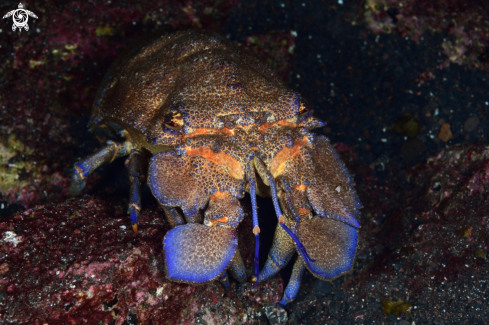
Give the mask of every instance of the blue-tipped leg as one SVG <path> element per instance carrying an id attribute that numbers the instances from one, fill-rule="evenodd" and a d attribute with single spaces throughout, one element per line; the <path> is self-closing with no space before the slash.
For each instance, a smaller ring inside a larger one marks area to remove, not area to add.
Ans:
<path id="1" fill-rule="evenodd" d="M 279 219 L 279 223 L 281 221 L 280 218 L 280 217 L 284 217 L 283 216 L 278 200 L 278 199 L 275 181 L 273 177 L 270 173 L 267 173 L 267 178 L 270 185 L 271 189 L 272 200 L 277 217 Z"/>
<path id="2" fill-rule="evenodd" d="M 256 288 L 257 284 L 258 286 L 259 278 L 258 276 L 259 272 L 259 234 L 255 234 L 255 247 L 254 266 L 254 277 L 256 280 L 254 286 L 253 284 L 253 288 Z"/>
<path id="3" fill-rule="evenodd" d="M 83 162 L 79 163 L 74 164 L 72 177 L 71 179 L 70 190 L 73 196 L 79 195 L 85 186 L 86 184 L 85 178 L 87 177 L 88 173 L 83 163 Z"/>
<path id="4" fill-rule="evenodd" d="M 257 207 L 256 196 L 256 180 L 252 180 L 250 183 L 250 193 L 252 205 L 253 228 L 253 232 L 255 236 L 255 245 L 254 268 L 254 274 L 256 281 L 253 287 L 254 288 L 256 287 L 259 281 L 258 275 L 259 273 L 259 237 L 260 229 L 258 223 Z"/>
<path id="5" fill-rule="evenodd" d="M 80 194 L 86 184 L 85 179 L 97 168 L 106 163 L 110 163 L 116 158 L 125 156 L 129 154 L 133 148 L 131 141 L 126 141 L 122 143 L 116 143 L 108 140 L 108 145 L 93 155 L 80 162 L 75 163 L 74 166 L 73 173 L 70 186 L 70 190 L 74 196 Z"/>
<path id="6" fill-rule="evenodd" d="M 255 172 L 252 163 L 247 165 L 247 177 L 249 184 L 249 191 L 251 199 L 252 207 L 253 232 L 255 236 L 255 244 L 254 267 L 254 274 L 253 278 L 255 282 L 253 288 L 255 288 L 259 281 L 259 247 L 260 243 L 259 238 L 260 229 L 259 227 L 257 207 L 256 194 L 256 183 Z M 250 155 L 250 163 L 254 157 L 254 151 Z"/>
<path id="7" fill-rule="evenodd" d="M 246 269 L 244 263 L 240 254 L 238 249 L 237 250 L 228 268 L 227 272 L 225 272 L 218 278 L 221 283 L 226 290 L 231 289 L 228 275 L 228 271 L 232 276 L 232 277 L 241 283 L 246 282 Z"/>
<path id="8" fill-rule="evenodd" d="M 307 255 L 306 249 L 302 244 L 295 234 L 285 225 L 285 219 L 280 208 L 277 193 L 275 181 L 273 177 L 270 173 L 267 173 L 268 180 L 271 188 L 271 192 L 273 204 L 277 215 L 280 226 L 285 230 L 296 244 L 299 252 L 302 252 L 301 256 L 307 259 L 312 261 L 308 254 Z M 295 217 L 298 218 L 298 216 Z"/>
<path id="9" fill-rule="evenodd" d="M 230 290 L 231 287 L 230 286 L 229 279 L 227 273 L 228 272 L 224 272 L 218 279 L 223 286 L 226 290 Z"/>
<path id="10" fill-rule="evenodd" d="M 282 306 L 284 306 L 288 303 L 294 300 L 297 295 L 305 268 L 304 264 L 300 258 L 297 258 L 295 262 L 293 267 L 291 276 L 287 286 L 284 292 L 284 295 L 282 299 L 279 304 Z"/>
<path id="11" fill-rule="evenodd" d="M 145 172 L 147 161 L 143 154 L 139 152 L 134 151 L 126 161 L 126 167 L 128 168 L 129 176 L 131 184 L 130 193 L 130 200 L 129 204 L 128 213 L 130 215 L 132 228 L 135 233 L 138 234 L 138 221 L 139 215 L 141 208 L 141 192 L 142 186 L 145 180 Z"/>

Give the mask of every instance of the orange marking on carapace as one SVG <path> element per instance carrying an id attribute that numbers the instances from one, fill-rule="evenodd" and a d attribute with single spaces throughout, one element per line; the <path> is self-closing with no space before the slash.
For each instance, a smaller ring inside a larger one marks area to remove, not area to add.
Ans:
<path id="1" fill-rule="evenodd" d="M 290 122 L 286 120 L 279 120 L 279 121 L 272 123 L 265 123 L 261 125 L 258 129 L 260 133 L 264 134 L 269 128 L 277 126 L 282 126 L 294 128 L 298 126 L 296 125 L 298 124 Z"/>
<path id="2" fill-rule="evenodd" d="M 282 148 L 275 156 L 273 160 L 270 165 L 270 171 L 274 178 L 278 177 L 280 175 L 284 172 L 286 162 L 290 159 L 299 154 L 301 148 L 308 142 L 304 139 L 301 141 L 297 141 L 292 148 L 286 147 Z"/>
<path id="3" fill-rule="evenodd" d="M 306 190 L 307 186 L 301 183 L 301 185 L 295 185 L 294 188 L 298 190 L 302 191 Z"/>
<path id="4" fill-rule="evenodd" d="M 228 196 L 232 196 L 231 195 L 230 193 L 217 191 L 218 192 L 216 192 L 212 195 L 210 196 L 210 200 L 217 200 L 224 197 Z"/>
<path id="5" fill-rule="evenodd" d="M 184 135 L 184 141 L 186 138 L 190 138 L 203 135 L 212 134 L 221 134 L 225 135 L 230 136 L 234 135 L 234 130 L 233 130 L 226 128 L 219 129 L 209 128 L 200 128 L 198 129 L 197 129 L 193 132 L 189 134 Z"/>
<path id="6" fill-rule="evenodd" d="M 286 120 L 280 120 L 275 123 L 281 126 L 293 127 L 293 128 L 297 126 L 296 123 L 293 123 Z"/>
<path id="7" fill-rule="evenodd" d="M 278 220 L 280 224 L 281 223 L 285 223 L 285 221 L 286 221 L 284 216 L 282 215 L 280 215 Z"/>
<path id="8" fill-rule="evenodd" d="M 308 216 L 310 214 L 310 210 L 303 208 L 299 208 L 299 212 L 298 210 L 300 216 Z"/>
<path id="9" fill-rule="evenodd" d="M 200 156 L 213 163 L 226 166 L 229 170 L 229 174 L 233 177 L 237 179 L 243 179 L 244 175 L 243 171 L 239 163 L 236 159 L 231 156 L 221 152 L 217 154 L 208 147 L 203 146 L 194 149 L 186 147 L 186 152 L 188 156 L 195 155 Z"/>
<path id="10" fill-rule="evenodd" d="M 221 217 L 221 218 L 213 220 L 212 223 L 214 224 L 218 222 L 225 223 L 227 223 L 229 221 L 229 217 Z"/>

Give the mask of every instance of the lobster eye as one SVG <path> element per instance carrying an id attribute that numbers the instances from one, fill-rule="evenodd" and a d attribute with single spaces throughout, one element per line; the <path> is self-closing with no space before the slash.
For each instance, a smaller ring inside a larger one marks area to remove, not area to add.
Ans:
<path id="1" fill-rule="evenodd" d="M 177 111 L 174 111 L 164 116 L 164 124 L 168 127 L 175 129 L 181 129 L 183 126 L 183 118 L 181 113 Z"/>

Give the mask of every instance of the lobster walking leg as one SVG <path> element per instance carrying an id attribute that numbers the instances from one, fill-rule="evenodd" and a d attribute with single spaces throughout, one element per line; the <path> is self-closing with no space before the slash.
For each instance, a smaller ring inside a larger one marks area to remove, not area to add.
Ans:
<path id="1" fill-rule="evenodd" d="M 294 300 L 298 292 L 305 267 L 303 262 L 301 258 L 297 257 L 294 263 L 291 276 L 288 284 L 285 290 L 284 295 L 282 299 L 279 304 L 282 306 L 284 306 L 288 303 Z"/>
<path id="2" fill-rule="evenodd" d="M 241 283 L 247 282 L 246 281 L 246 269 L 244 263 L 240 254 L 239 250 L 237 250 L 228 268 L 228 270 L 233 277 Z"/>
<path id="3" fill-rule="evenodd" d="M 221 275 L 218 279 L 223 286 L 226 290 L 230 290 L 230 285 L 229 281 L 228 272 L 237 280 L 241 283 L 245 283 L 247 279 L 246 278 L 246 269 L 244 263 L 238 249 L 235 254 L 228 267 L 228 270 Z"/>
<path id="4" fill-rule="evenodd" d="M 230 290 L 231 286 L 230 288 L 229 278 L 227 272 L 224 272 L 218 279 L 219 281 L 223 286 L 226 290 Z"/>
<path id="5" fill-rule="evenodd" d="M 246 269 L 244 263 L 240 254 L 237 249 L 236 252 L 228 267 L 227 271 L 222 274 L 218 279 L 223 286 L 226 290 L 230 290 L 230 285 L 229 281 L 228 272 L 232 275 L 232 277 L 241 283 L 245 283 L 247 281 L 246 274 Z"/>
<path id="6" fill-rule="evenodd" d="M 138 224 L 138 220 L 141 208 L 141 190 L 146 178 L 145 173 L 147 161 L 143 154 L 137 151 L 133 151 L 125 163 L 129 173 L 129 178 L 131 183 L 130 194 L 130 200 L 129 204 L 128 213 L 131 219 L 131 224 L 134 232 L 137 234 L 138 230 L 137 226 Z"/>
<path id="7" fill-rule="evenodd" d="M 278 225 L 277 226 L 275 233 L 272 247 L 268 255 L 268 258 L 263 268 L 260 272 L 257 280 L 262 281 L 266 280 L 273 276 L 280 271 L 280 269 L 287 265 L 290 260 L 295 252 L 295 247 L 294 242 L 283 228 Z"/>
<path id="8" fill-rule="evenodd" d="M 174 207 L 166 206 L 162 206 L 165 213 L 166 217 L 172 228 L 173 228 L 179 225 L 183 225 L 185 223 L 183 217 L 179 211 Z"/>
<path id="9" fill-rule="evenodd" d="M 254 267 L 254 275 L 253 275 L 256 280 L 254 287 L 258 284 L 259 262 L 259 238 L 260 230 L 258 222 L 258 218 L 256 196 L 256 179 L 255 174 L 253 168 L 250 163 L 247 168 L 247 176 L 249 184 L 249 191 L 251 199 L 252 207 L 253 231 L 254 236 L 255 234 L 255 244 Z"/>
<path id="10" fill-rule="evenodd" d="M 74 196 L 79 194 L 86 185 L 85 178 L 89 176 L 95 169 L 106 163 L 111 163 L 114 159 L 125 156 L 131 153 L 133 145 L 129 140 L 122 143 L 118 143 L 111 141 L 107 141 L 108 145 L 98 152 L 82 161 L 74 164 L 73 173 L 70 186 L 70 190 Z"/>
<path id="11" fill-rule="evenodd" d="M 286 220 L 281 210 L 278 197 L 276 184 L 273 176 L 266 168 L 263 162 L 259 159 L 255 159 L 255 165 L 260 175 L 265 175 L 271 189 L 271 194 L 274 207 L 278 219 L 278 223 L 287 233 L 290 237 L 295 243 L 297 247 L 298 251 L 304 258 L 308 260 L 313 261 L 309 256 L 305 248 L 302 244 L 299 239 L 296 235 L 286 224 Z M 299 217 L 295 215 L 296 221 L 300 221 Z"/>

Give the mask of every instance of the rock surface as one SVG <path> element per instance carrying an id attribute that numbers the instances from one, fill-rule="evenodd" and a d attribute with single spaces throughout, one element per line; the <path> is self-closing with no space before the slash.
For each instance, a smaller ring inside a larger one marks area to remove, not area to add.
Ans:
<path id="1" fill-rule="evenodd" d="M 165 279 L 162 255 L 162 239 L 169 227 L 162 212 L 157 209 L 145 209 L 141 219 L 138 236 L 133 233 L 124 212 L 125 208 L 115 202 L 111 204 L 91 196 L 66 201 L 62 204 L 46 207 L 40 206 L 13 217 L 3 219 L 0 225 L 0 250 L 2 254 L 0 261 L 0 289 L 2 293 L 0 307 L 1 318 L 8 324 L 41 324 L 48 323 L 71 324 L 86 323 L 122 324 L 132 319 L 140 324 L 156 323 L 161 324 L 221 324 L 251 321 L 261 311 L 262 305 L 279 303 L 282 292 L 282 280 L 276 277 L 251 291 L 251 284 L 235 285 L 228 292 L 217 282 L 200 286 L 173 283 Z M 253 241 L 252 226 L 248 221 L 238 228 L 239 244 Z M 253 245 L 249 249 L 245 244 L 240 251 L 247 265 L 252 265 Z"/>

